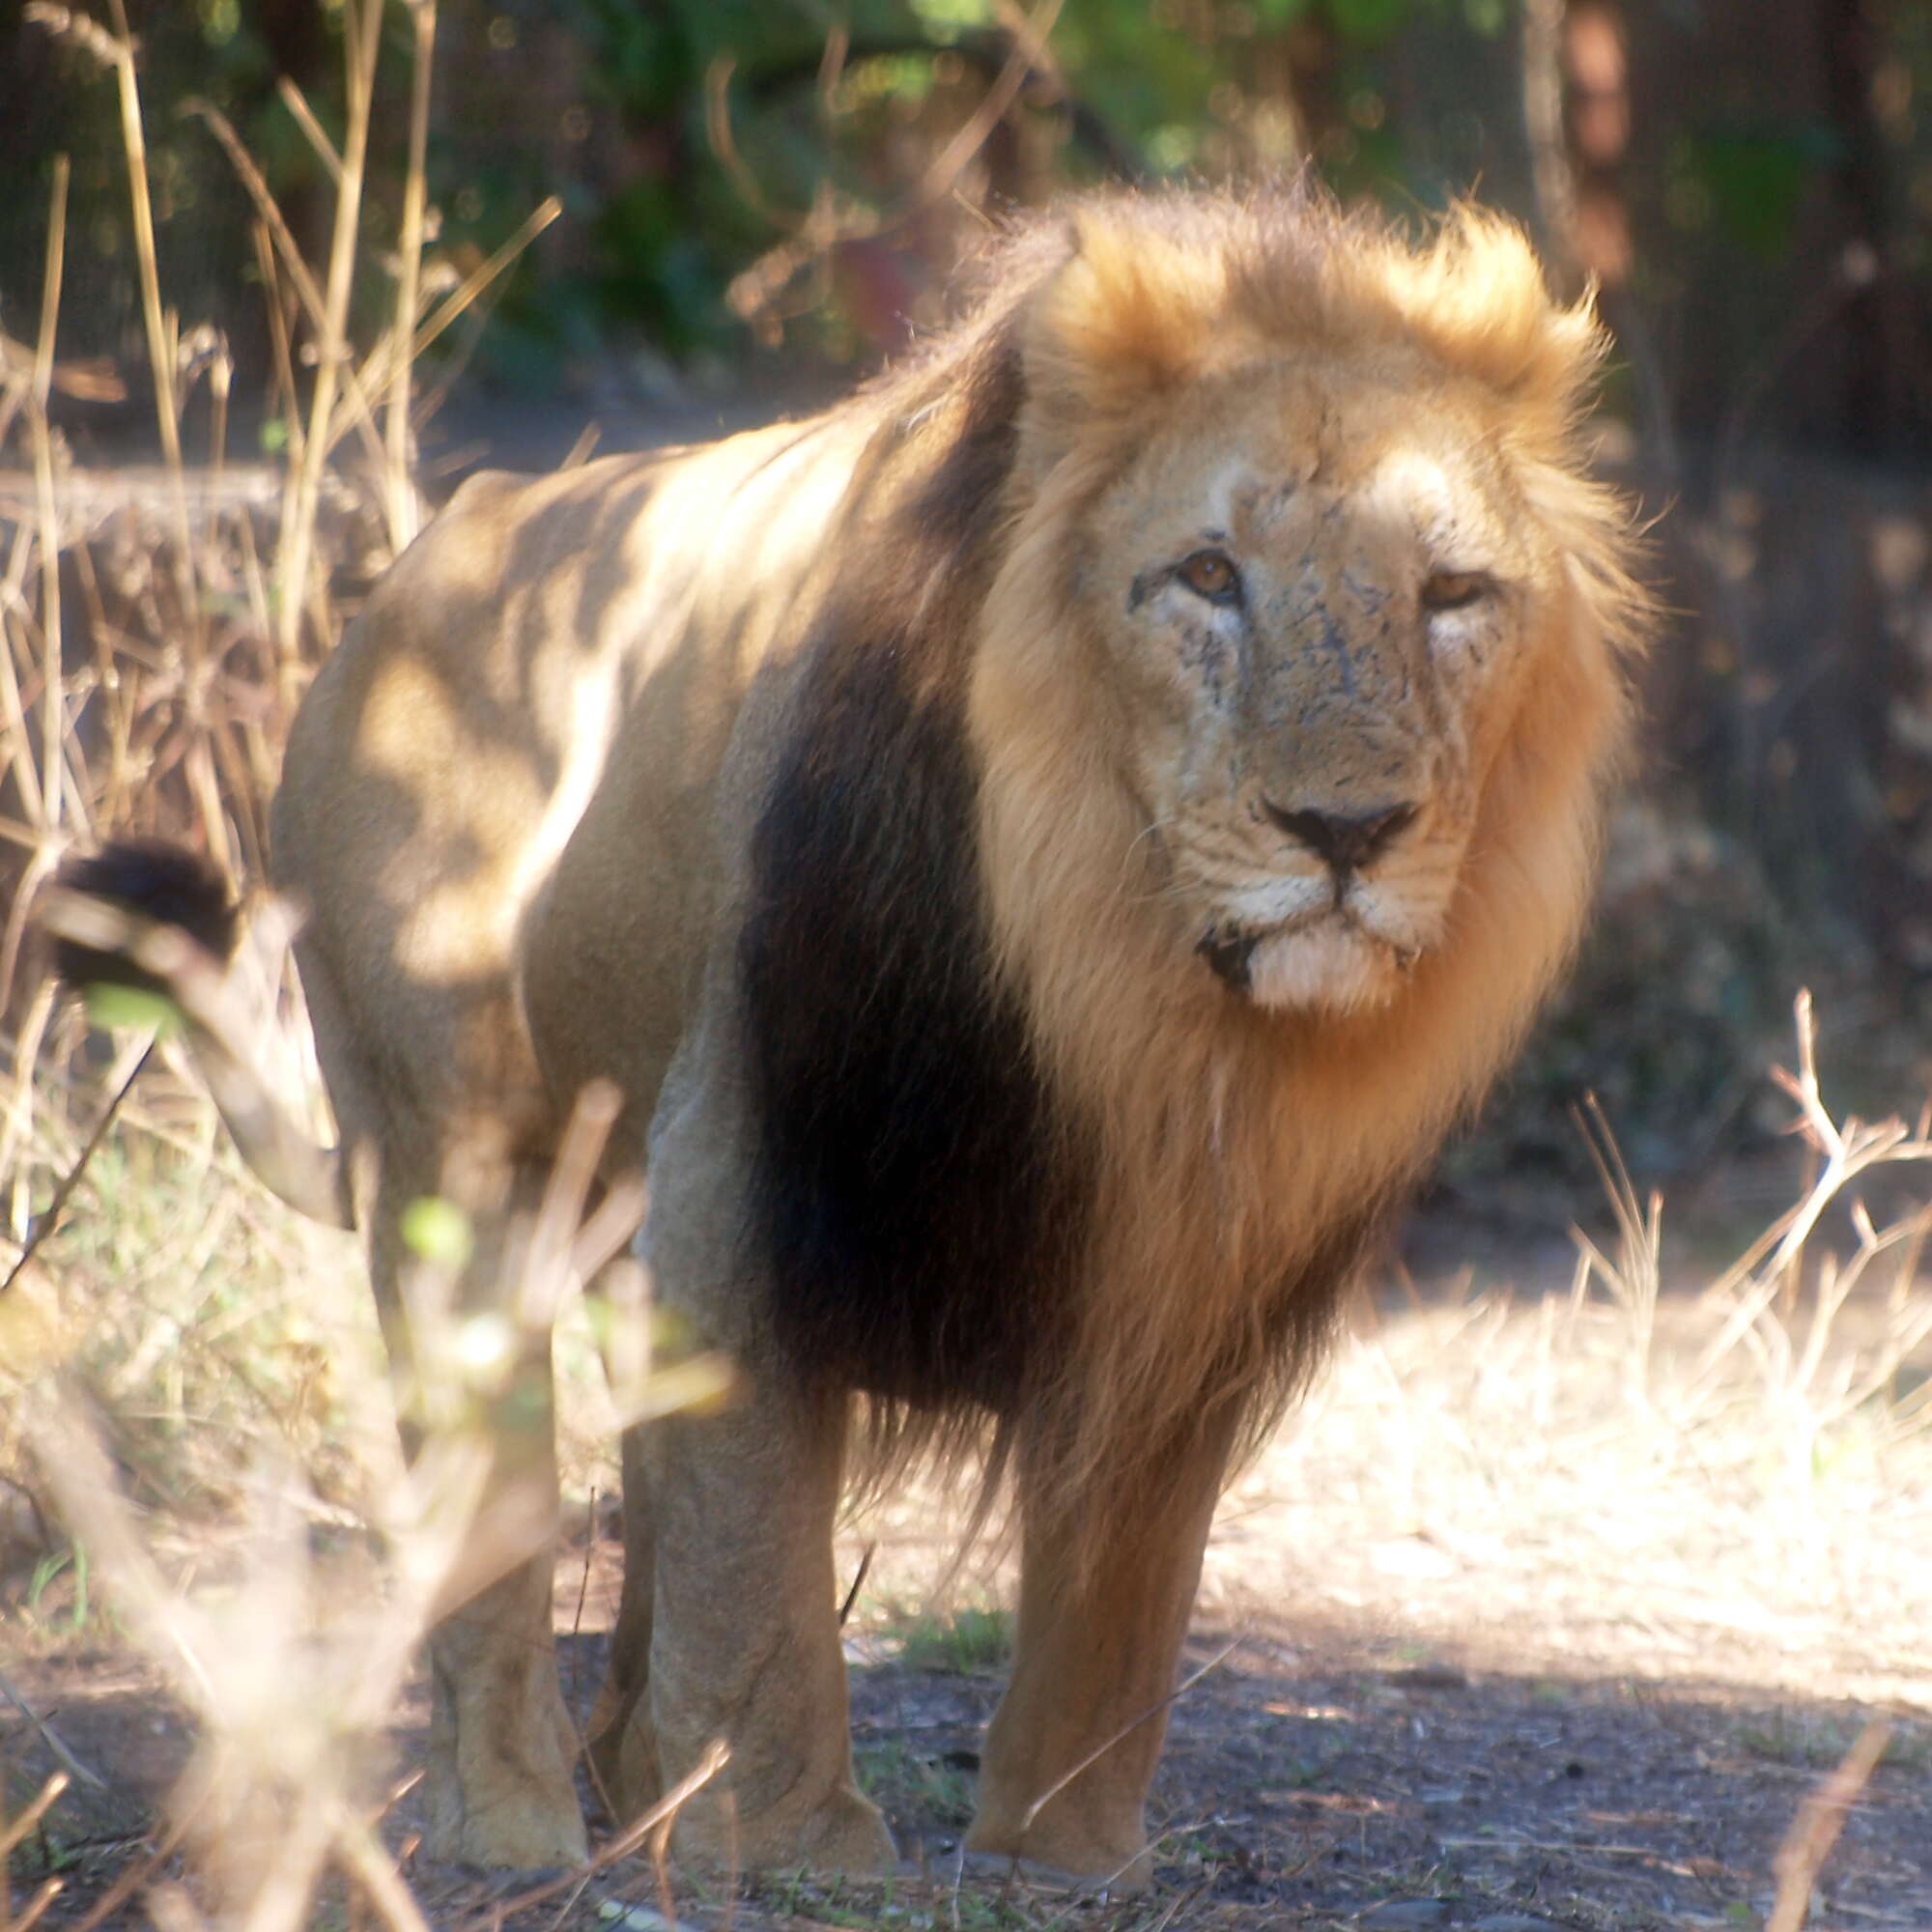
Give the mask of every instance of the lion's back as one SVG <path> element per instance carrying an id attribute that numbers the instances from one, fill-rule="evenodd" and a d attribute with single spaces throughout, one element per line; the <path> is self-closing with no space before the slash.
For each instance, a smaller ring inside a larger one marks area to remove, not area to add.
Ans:
<path id="1" fill-rule="evenodd" d="M 293 727 L 272 817 L 273 877 L 304 909 L 302 969 L 356 1037 L 384 1041 L 384 1059 L 436 1105 L 520 1083 L 564 1088 L 612 1050 L 581 1036 L 615 1001 L 676 997 L 702 908 L 710 800 L 745 691 L 762 660 L 784 645 L 800 603 L 791 577 L 815 555 L 797 519 L 788 529 L 777 495 L 811 471 L 818 502 L 836 502 L 843 472 L 817 427 L 781 426 L 696 449 L 613 458 L 538 479 L 488 473 L 470 479 L 384 578 L 316 678 Z M 532 932 L 568 951 L 570 1078 L 540 1078 L 531 1063 L 522 976 Z M 626 843 L 618 891 L 605 846 L 619 833 Z M 621 976 L 600 961 L 614 944 L 625 948 Z"/>

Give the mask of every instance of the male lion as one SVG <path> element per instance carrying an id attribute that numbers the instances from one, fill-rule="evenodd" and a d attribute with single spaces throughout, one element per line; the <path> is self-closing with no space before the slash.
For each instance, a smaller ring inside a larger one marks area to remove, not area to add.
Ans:
<path id="1" fill-rule="evenodd" d="M 1588 895 L 1605 788 L 1628 731 L 1627 664 L 1645 628 L 1624 505 L 1584 474 L 1577 412 L 1605 345 L 1587 306 L 1553 303 L 1518 231 L 1465 208 L 1420 244 L 1299 191 L 1094 195 L 1006 242 L 981 305 L 896 370 L 814 419 L 530 480 L 478 476 L 395 566 L 320 673 L 294 727 L 273 819 L 276 880 L 308 908 L 298 961 L 393 1347 L 403 1354 L 401 1214 L 427 1194 L 469 1206 L 492 1248 L 544 1176 L 574 1095 L 601 1077 L 625 1096 L 608 1174 L 650 1173 L 644 1254 L 660 1295 L 735 1361 L 736 1399 L 628 1444 L 626 1589 L 594 1753 L 616 1808 L 632 1813 L 725 1741 L 728 1768 L 679 1817 L 687 1853 L 867 1870 L 894 1850 L 852 1773 L 831 1541 L 856 1396 L 875 1451 L 961 1438 L 984 1416 L 1017 1496 L 1023 1567 L 1012 1681 L 987 1738 L 969 1849 L 1090 1881 L 1145 1876 L 1144 1804 L 1211 1513 L 1229 1463 L 1308 1373 L 1363 1244 L 1503 1063 L 1572 949 Z M 583 1845 L 541 1556 L 490 1586 L 434 1637 L 433 1849 L 492 1864 L 574 1861 Z"/>

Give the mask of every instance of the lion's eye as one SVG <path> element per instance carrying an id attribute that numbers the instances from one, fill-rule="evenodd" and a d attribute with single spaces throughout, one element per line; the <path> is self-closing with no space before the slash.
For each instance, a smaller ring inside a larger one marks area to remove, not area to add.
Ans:
<path id="1" fill-rule="evenodd" d="M 1240 583 L 1238 572 L 1230 558 L 1218 551 L 1203 550 L 1186 558 L 1179 567 L 1178 575 L 1188 587 L 1210 602 L 1229 605 L 1238 600 Z"/>
<path id="2" fill-rule="evenodd" d="M 1437 572 L 1428 577 L 1422 587 L 1420 600 L 1424 610 L 1432 612 L 1461 610 L 1475 604 L 1490 596 L 1495 588 L 1494 580 L 1484 572 Z"/>

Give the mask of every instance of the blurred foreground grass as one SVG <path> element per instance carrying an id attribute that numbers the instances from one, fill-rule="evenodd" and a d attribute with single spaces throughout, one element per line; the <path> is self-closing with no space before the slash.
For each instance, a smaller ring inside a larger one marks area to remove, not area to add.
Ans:
<path id="1" fill-rule="evenodd" d="M 60 858 L 114 829 L 180 837 L 254 877 L 285 723 L 356 591 L 416 526 L 412 373 L 416 354 L 486 290 L 507 254 L 453 288 L 423 275 L 421 144 L 398 212 L 385 323 L 371 342 L 349 340 L 361 166 L 383 9 L 345 0 L 352 115 L 334 166 L 341 208 L 327 263 L 304 265 L 259 193 L 257 244 L 280 349 L 270 413 L 292 427 L 285 463 L 268 471 L 226 459 L 230 372 L 223 343 L 166 310 L 153 253 L 134 65 L 126 37 L 52 8 L 41 12 L 98 57 L 121 99 L 162 461 L 101 510 L 101 478 L 72 471 L 52 428 L 65 185 L 57 180 L 38 339 L 0 343 L 0 453 L 17 465 L 0 577 L 0 879 L 12 892 L 0 938 L 0 1276 L 41 1243 L 0 1296 L 0 1662 L 142 1652 L 196 1720 L 198 1748 L 166 1815 L 129 1835 L 116 1879 L 69 1918 L 42 1866 L 0 1922 L 246 1924 L 425 1922 L 378 1822 L 394 1785 L 387 1740 L 421 1634 L 469 1534 L 478 1445 L 458 1427 L 405 1470 L 355 1244 L 299 1222 L 238 1169 L 207 1103 L 163 1041 L 52 1226 L 42 1220 L 148 1042 L 93 1043 L 38 974 L 26 916 Z M 1518 1305 L 1494 1294 L 1388 1315 L 1348 1346 L 1306 1416 L 1235 1493 L 1208 1572 L 1209 1608 L 1315 1596 L 1345 1607 L 1381 1564 L 1415 1565 L 1414 1629 L 1438 1638 L 1488 1624 L 1520 1648 L 1526 1614 L 1545 1632 L 1548 1661 L 1647 1641 L 1694 1663 L 1704 1628 L 1747 1639 L 1741 1670 L 1762 1671 L 1778 1639 L 1810 1671 L 1840 1640 L 1867 1662 L 1833 1666 L 1849 1693 L 1882 1706 L 1927 1707 L 1921 1635 L 1932 1611 L 1932 1428 L 1919 1263 L 1931 1219 L 1923 1131 L 1838 1122 L 1818 1094 L 1804 1040 L 1796 1102 L 1818 1164 L 1797 1209 L 1717 1282 L 1666 1283 L 1655 1214 L 1601 1147 L 1621 1234 L 1560 1292 Z M 558 1349 L 565 1486 L 579 1503 L 613 1490 L 615 1414 L 582 1304 L 566 1293 Z M 875 1525 L 886 1553 L 874 1602 L 916 1606 L 952 1566 L 955 1519 L 920 1492 Z M 283 928 L 262 920 L 241 969 L 275 1029 L 276 1084 L 314 1107 L 314 1074 Z M 981 1608 L 948 1620 L 915 1615 L 907 1661 L 975 1670 L 999 1661 L 1005 1622 Z M 968 1802 L 957 1771 L 937 1779 L 888 1752 L 875 1775 L 952 1816 Z M 65 1801 L 44 1789 L 0 1791 L 0 1807 L 47 1810 L 17 1833 L 22 1861 Z M 966 1923 L 943 1889 L 895 1903 L 897 1922 Z M 1058 1924 L 1047 1911 L 1004 1902 L 983 1923 Z M 435 12 L 417 0 L 412 59 L 427 73 Z M 1855 1198 L 1877 1178 L 1889 1204 L 1875 1220 Z"/>

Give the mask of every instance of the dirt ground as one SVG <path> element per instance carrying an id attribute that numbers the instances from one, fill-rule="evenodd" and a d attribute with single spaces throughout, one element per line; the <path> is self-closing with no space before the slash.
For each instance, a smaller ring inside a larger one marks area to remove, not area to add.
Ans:
<path id="1" fill-rule="evenodd" d="M 558 1885 L 531 1906 L 469 1874 L 405 1867 L 431 1926 L 622 1927 L 664 1932 L 664 1906 L 690 1924 L 1165 1928 L 1358 1925 L 1375 1932 L 1753 1927 L 1770 1918 L 1778 1851 L 1805 1799 L 1875 1719 L 1889 1721 L 1889 1743 L 1820 1872 L 1808 1923 L 1846 1932 L 1922 1932 L 1932 1925 L 1932 1466 L 1923 1430 L 1900 1434 L 1821 1372 L 1804 1384 L 1754 1356 L 1700 1373 L 1720 1310 L 1665 1299 L 1640 1343 L 1625 1310 L 1460 1283 L 1371 1307 L 1302 1411 L 1227 1495 L 1210 1549 L 1184 1669 L 1205 1671 L 1179 1700 L 1151 1808 L 1158 1883 L 1137 1900 L 1065 1900 L 953 1874 L 981 1733 L 1002 1678 L 960 1634 L 988 1627 L 1010 1580 L 995 1553 L 932 1601 L 952 1537 L 929 1496 L 857 1524 L 840 1555 L 845 1577 L 875 1548 L 847 1635 L 860 1776 L 887 1807 L 907 1864 L 896 1880 L 868 1886 L 767 1881 L 735 1898 L 634 1860 Z M 0 1747 L 13 1811 L 67 1758 L 85 1772 L 14 1855 L 14 1911 L 50 1871 L 65 1884 L 42 1924 L 73 1928 L 135 1872 L 165 1877 L 162 1804 L 190 1748 L 189 1727 L 148 1665 L 99 1636 L 92 1647 L 42 1643 L 7 1667 L 7 1683 L 46 1727 L 0 1704 Z M 597 1685 L 619 1559 L 606 1506 L 558 1565 L 557 1610 L 567 1690 L 582 1712 Z M 418 1687 L 394 1738 L 399 1767 L 418 1760 L 424 1712 Z M 405 1797 L 385 1822 L 391 1848 L 406 1849 L 413 1816 Z M 139 1891 L 98 1923 L 151 1922 Z M 357 1922 L 325 1895 L 311 1923 Z"/>

